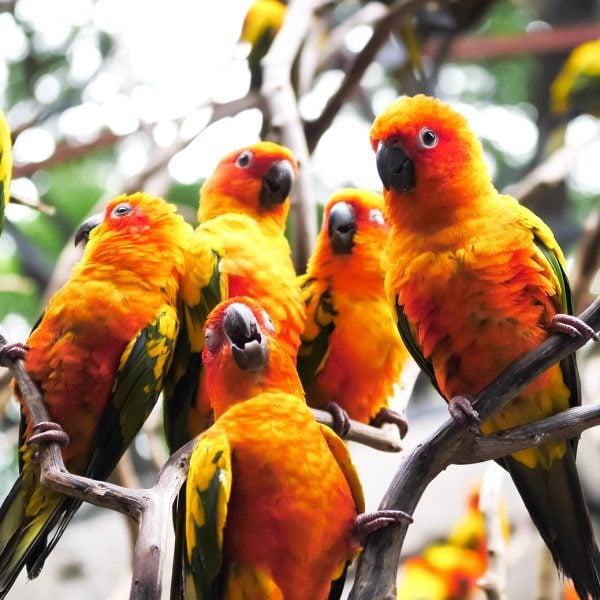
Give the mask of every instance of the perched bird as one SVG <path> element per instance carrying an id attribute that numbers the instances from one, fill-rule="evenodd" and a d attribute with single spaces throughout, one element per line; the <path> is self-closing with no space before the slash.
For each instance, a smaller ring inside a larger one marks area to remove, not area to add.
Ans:
<path id="1" fill-rule="evenodd" d="M 89 218 L 77 232 L 76 242 L 89 237 L 83 258 L 74 268 L 68 281 L 51 299 L 44 313 L 27 341 L 26 369 L 40 388 L 47 409 L 53 421 L 42 434 L 34 432 L 25 404 L 21 425 L 20 476 L 0 508 L 0 598 L 5 595 L 25 564 L 30 577 L 36 577 L 81 502 L 40 487 L 39 470 L 33 459 L 36 443 L 51 440 L 70 444 L 62 450 L 65 465 L 73 473 L 97 479 L 107 479 L 149 414 L 160 392 L 178 332 L 177 295 L 184 268 L 184 250 L 192 230 L 175 211 L 175 207 L 161 199 L 140 193 L 116 197 L 108 206 L 104 214 Z M 21 400 L 19 389 L 15 388 L 16 395 Z"/>
<path id="2" fill-rule="evenodd" d="M 550 92 L 551 110 L 558 115 L 587 113 L 600 116 L 600 39 L 582 43 L 573 49 L 559 73 L 552 83 Z"/>
<path id="3" fill-rule="evenodd" d="M 12 142 L 10 129 L 3 113 L 0 110 L 0 235 L 2 231 L 4 220 L 5 208 L 9 201 L 10 197 L 10 187 L 12 175 Z"/>
<path id="4" fill-rule="evenodd" d="M 186 254 L 186 272 L 182 288 L 183 312 L 182 327 L 171 372 L 165 390 L 165 428 L 170 449 L 174 451 L 209 425 L 211 408 L 203 389 L 201 355 L 204 338 L 202 332 L 207 315 L 220 301 L 236 295 L 244 295 L 259 300 L 273 320 L 275 328 L 290 356 L 295 360 L 304 323 L 304 306 L 292 261 L 290 246 L 284 234 L 285 224 L 290 204 L 289 195 L 297 169 L 296 163 L 289 149 L 269 142 L 262 142 L 233 152 L 224 157 L 201 188 L 198 215 L 200 225 L 194 233 Z"/>
<path id="5" fill-rule="evenodd" d="M 263 309 L 251 299 L 235 297 L 218 305 L 206 320 L 203 354 L 207 388 L 216 416 L 215 424 L 202 434 L 192 455 L 186 489 L 185 566 L 188 598 L 195 587 L 197 598 L 284 598 L 288 600 L 339 598 L 347 565 L 360 549 L 355 520 L 364 509 L 362 489 L 345 445 L 332 431 L 315 421 L 304 400 L 294 362 Z"/>
<path id="6" fill-rule="evenodd" d="M 251 46 L 247 59 L 251 75 L 251 89 L 258 90 L 262 84 L 262 70 L 261 61 L 267 53 L 275 37 L 281 28 L 286 12 L 286 4 L 278 0 L 254 0 L 247 11 L 243 24 L 239 41 L 248 42 Z"/>
<path id="7" fill-rule="evenodd" d="M 551 231 L 539 218 L 511 197 L 497 193 L 484 163 L 482 147 L 461 115 L 439 100 L 420 95 L 396 100 L 376 118 L 370 133 L 378 170 L 384 186 L 385 215 L 392 228 L 385 251 L 386 291 L 397 313 L 399 329 L 408 349 L 449 404 L 453 416 L 460 422 L 478 422 L 469 397 L 478 393 L 512 362 L 559 330 L 574 335 L 595 336 L 583 322 L 570 315 L 571 303 L 563 255 Z M 515 453 L 499 461 L 508 470 L 558 567 L 571 579 L 580 595 L 600 598 L 600 555 L 595 543 L 575 463 L 576 440 L 560 440 Z M 580 403 L 580 394 L 574 354 L 537 377 L 503 409 L 480 426 L 486 434 L 539 420 Z"/>
<path id="8" fill-rule="evenodd" d="M 371 191 L 347 188 L 336 192 L 325 205 L 323 225 L 305 274 L 299 277 L 307 312 L 306 323 L 298 356 L 298 369 L 310 407 L 324 408 L 335 402 L 349 417 L 364 423 L 395 422 L 403 434 L 406 430 L 406 422 L 400 414 L 389 408 L 389 400 L 393 393 L 393 384 L 397 382 L 408 354 L 401 340 L 384 291 L 384 272 L 380 262 L 389 231 L 382 214 L 383 204 L 381 196 Z"/>

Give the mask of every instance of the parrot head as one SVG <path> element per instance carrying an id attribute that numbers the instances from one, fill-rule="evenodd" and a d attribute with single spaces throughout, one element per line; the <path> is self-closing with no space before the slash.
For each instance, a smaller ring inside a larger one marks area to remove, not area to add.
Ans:
<path id="1" fill-rule="evenodd" d="M 92 216 L 82 223 L 75 233 L 74 240 L 76 246 L 83 241 L 88 242 L 93 235 L 99 237 L 108 233 L 117 233 L 128 236 L 143 234 L 152 228 L 158 228 L 164 225 L 170 226 L 173 221 L 180 221 L 183 227 L 183 218 L 175 214 L 176 207 L 160 198 L 143 193 L 137 193 L 129 195 L 121 195 L 113 199 L 107 206 L 104 212 Z"/>
<path id="2" fill-rule="evenodd" d="M 386 216 L 390 216 L 390 223 L 396 223 L 398 218 L 410 218 L 411 213 L 418 212 L 429 218 L 438 216 L 437 211 L 448 211 L 468 201 L 480 192 L 488 190 L 492 183 L 483 160 L 483 149 L 464 117 L 447 104 L 432 97 L 419 95 L 397 99 L 374 120 L 370 135 L 371 144 L 376 154 L 377 169 L 385 190 L 386 206 Z"/>
<path id="3" fill-rule="evenodd" d="M 217 305 L 209 315 L 204 328 L 205 336 L 202 357 L 206 375 L 206 390 L 217 417 L 230 405 L 249 399 L 264 391 L 283 391 L 302 394 L 300 385 L 294 362 L 276 335 L 271 319 L 258 303 L 247 297 L 233 297 Z"/>
<path id="4" fill-rule="evenodd" d="M 381 249 L 390 230 L 383 217 L 383 201 L 381 196 L 367 190 L 344 188 L 333 194 L 324 208 L 323 226 L 321 236 L 326 236 L 333 255 L 349 255 L 355 253 L 357 249 L 370 245 L 376 245 Z"/>
<path id="5" fill-rule="evenodd" d="M 226 213 L 240 213 L 248 215 L 258 220 L 274 219 L 283 230 L 289 207 L 289 196 L 297 171 L 297 164 L 290 150 L 282 146 L 269 142 L 260 142 L 253 145 L 231 152 L 220 161 L 212 175 L 204 183 L 200 192 L 200 203 L 198 213 L 198 219 L 200 223 Z"/>

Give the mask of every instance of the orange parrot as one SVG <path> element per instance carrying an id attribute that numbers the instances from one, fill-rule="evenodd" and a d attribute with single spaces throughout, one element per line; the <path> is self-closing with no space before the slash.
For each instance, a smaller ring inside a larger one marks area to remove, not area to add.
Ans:
<path id="1" fill-rule="evenodd" d="M 393 394 L 393 384 L 397 382 L 408 354 L 400 338 L 384 289 L 384 271 L 379 262 L 390 230 L 383 218 L 383 202 L 381 196 L 371 191 L 347 188 L 336 192 L 325 205 L 323 225 L 305 275 L 298 277 L 308 313 L 298 356 L 298 369 L 310 407 L 331 409 L 331 403 L 337 404 L 351 418 L 364 423 L 397 423 L 402 435 L 406 432 L 406 420 L 389 407 L 389 399 Z"/>
<path id="2" fill-rule="evenodd" d="M 20 476 L 0 508 L 0 598 L 4 596 L 25 564 L 30 577 L 36 577 L 81 502 L 41 487 L 39 483 L 39 469 L 33 459 L 36 443 L 55 440 L 67 446 L 62 451 L 65 465 L 71 472 L 102 480 L 109 476 L 149 414 L 160 392 L 178 332 L 177 295 L 184 268 L 184 250 L 192 230 L 175 211 L 175 207 L 159 198 L 140 193 L 116 197 L 108 206 L 104 214 L 93 217 L 83 224 L 76 235 L 76 241 L 89 237 L 83 258 L 74 268 L 68 281 L 52 298 L 28 340 L 25 367 L 42 392 L 45 405 L 53 422 L 35 432 L 24 404 L 21 426 Z M 14 389 L 21 403 L 19 388 Z"/>
<path id="3" fill-rule="evenodd" d="M 460 422 L 479 422 L 469 397 L 478 393 L 516 359 L 538 345 L 556 331 L 591 337 L 595 335 L 585 324 L 571 315 L 571 303 L 563 255 L 551 231 L 539 218 L 509 196 L 498 194 L 486 169 L 481 146 L 464 119 L 446 103 L 421 95 L 397 100 L 375 119 L 371 132 L 371 144 L 377 155 L 377 167 L 384 186 L 385 215 L 392 229 L 385 252 L 386 290 L 397 314 L 399 329 L 407 347 L 449 404 L 452 415 Z M 600 599 L 600 555 L 594 539 L 575 463 L 576 440 L 552 442 L 508 456 L 499 461 L 510 473 L 536 525 L 560 569 L 573 580 L 578 593 Z M 581 403 L 574 354 L 540 375 L 497 414 L 483 423 L 480 430 L 486 434 L 533 422 Z"/>
<path id="4" fill-rule="evenodd" d="M 259 143 L 226 155 L 201 188 L 198 215 L 200 225 L 193 235 L 186 257 L 186 273 L 182 287 L 183 313 L 181 334 L 178 341 L 172 370 L 165 391 L 165 428 L 170 449 L 174 451 L 209 426 L 211 409 L 201 382 L 202 365 L 200 355 L 204 340 L 202 330 L 208 314 L 220 301 L 236 295 L 245 295 L 259 300 L 271 316 L 276 330 L 289 355 L 295 360 L 304 323 L 304 307 L 291 258 L 290 246 L 284 234 L 285 224 L 290 204 L 289 195 L 297 168 L 294 158 L 287 148 L 268 142 Z"/>
<path id="5" fill-rule="evenodd" d="M 339 598 L 347 565 L 358 552 L 363 534 L 378 526 L 376 514 L 357 516 L 365 509 L 361 486 L 345 445 L 331 430 L 315 421 L 304 400 L 294 362 L 263 309 L 249 298 L 234 297 L 219 305 L 207 318 L 203 354 L 207 389 L 217 420 L 200 438 L 192 456 L 186 490 L 185 567 L 187 591 L 195 588 L 198 599 L 229 598 L 307 600 Z"/>
<path id="6" fill-rule="evenodd" d="M 187 512 L 186 521 L 187 560 L 199 598 L 326 598 L 332 581 L 345 574 L 345 566 L 360 549 L 353 533 L 355 519 L 364 509 L 362 490 L 348 453 L 340 439 L 326 427 L 316 423 L 305 403 L 294 363 L 281 340 L 276 336 L 270 319 L 258 304 L 246 298 L 233 298 L 217 306 L 206 322 L 203 355 L 207 391 L 214 409 L 216 422 L 200 439 L 191 459 L 186 495 Z"/>

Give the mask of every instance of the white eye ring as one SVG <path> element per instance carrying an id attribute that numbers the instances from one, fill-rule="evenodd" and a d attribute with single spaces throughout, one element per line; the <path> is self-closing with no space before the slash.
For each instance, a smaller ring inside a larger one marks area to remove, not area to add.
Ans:
<path id="1" fill-rule="evenodd" d="M 248 151 L 243 151 L 238 157 L 235 164 L 240 168 L 244 168 L 248 167 L 253 157 L 252 152 Z"/>
<path id="2" fill-rule="evenodd" d="M 129 203 L 119 203 L 112 211 L 111 216 L 122 217 L 131 214 L 132 208 Z"/>
<path id="3" fill-rule="evenodd" d="M 423 128 L 419 133 L 419 138 L 423 147 L 429 149 L 435 147 L 438 143 L 439 140 L 437 135 L 432 129 L 428 128 Z"/>
<path id="4" fill-rule="evenodd" d="M 381 210 L 377 209 L 371 209 L 369 215 L 369 220 L 380 225 L 384 225 L 385 221 L 382 213 Z"/>

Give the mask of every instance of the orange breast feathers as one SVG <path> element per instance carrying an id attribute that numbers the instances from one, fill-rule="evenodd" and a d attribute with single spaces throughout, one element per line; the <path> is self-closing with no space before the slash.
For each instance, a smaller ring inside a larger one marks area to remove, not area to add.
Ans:
<path id="1" fill-rule="evenodd" d="M 319 428 L 304 403 L 296 397 L 275 393 L 265 394 L 232 408 L 219 419 L 217 426 L 226 430 L 232 449 L 232 490 L 227 524 L 224 537 L 224 555 L 228 564 L 252 565 L 258 570 L 269 570 L 286 600 L 323 599 L 327 597 L 332 579 L 339 576 L 346 562 L 354 557 L 359 545 L 351 538 L 357 513 L 350 489 Z"/>
<path id="2" fill-rule="evenodd" d="M 85 464 L 87 447 L 110 396 L 121 357 L 126 347 L 141 329 L 154 319 L 162 305 L 175 306 L 178 288 L 183 272 L 183 248 L 192 231 L 180 216 L 174 214 L 175 206 L 143 194 L 118 197 L 107 206 L 104 222 L 95 229 L 89 241 L 82 261 L 75 266 L 68 282 L 51 299 L 39 324 L 28 339 L 29 350 L 25 363 L 27 369 L 40 386 L 51 418 L 60 424 L 71 437 L 70 445 L 62 452 L 67 464 L 76 456 Z M 134 207 L 135 212 L 125 218 L 111 218 L 111 211 L 126 201 Z"/>
<path id="3" fill-rule="evenodd" d="M 368 191 L 348 188 L 336 192 L 325 206 L 323 223 L 314 252 L 309 261 L 306 274 L 299 278 L 307 308 L 307 318 L 298 359 L 298 367 L 306 390 L 308 404 L 319 408 L 329 402 L 336 402 L 355 420 L 368 423 L 388 402 L 408 354 L 400 338 L 384 289 L 384 272 L 380 260 L 390 230 L 383 218 L 383 201 L 380 195 Z"/>

